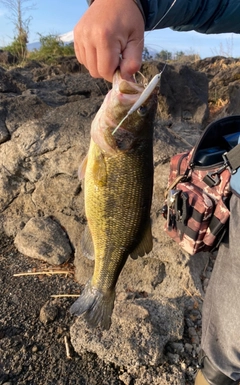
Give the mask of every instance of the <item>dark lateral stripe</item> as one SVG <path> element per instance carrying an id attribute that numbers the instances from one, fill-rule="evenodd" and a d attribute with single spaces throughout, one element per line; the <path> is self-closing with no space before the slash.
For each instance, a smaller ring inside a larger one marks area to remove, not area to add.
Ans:
<path id="1" fill-rule="evenodd" d="M 218 235 L 225 225 L 219 219 L 214 216 L 213 216 L 209 225 L 210 231 L 212 235 L 216 237 Z M 202 229 L 198 229 L 198 231 L 196 231 L 189 227 L 185 226 L 183 229 L 185 235 L 189 237 L 194 241 L 197 241 L 199 236 L 199 231 Z M 200 242 L 200 239 L 199 240 Z"/>
<path id="2" fill-rule="evenodd" d="M 184 229 L 184 234 L 186 235 L 195 241 L 198 239 L 198 234 L 199 234 L 198 230 L 197 232 L 190 228 L 186 226 Z"/>
<path id="3" fill-rule="evenodd" d="M 177 226 L 178 230 L 179 230 L 195 241 L 198 239 L 199 234 L 199 230 L 201 230 L 201 228 L 197 228 L 199 229 L 196 231 L 191 228 L 192 227 L 184 226 L 184 225 L 181 221 L 177 222 Z M 202 223 L 202 219 L 204 215 L 204 214 L 197 211 L 198 210 L 193 209 L 191 214 L 189 213 L 190 214 L 190 218 L 194 220 L 198 223 Z"/>
<path id="4" fill-rule="evenodd" d="M 196 222 L 201 223 L 202 221 L 202 219 L 204 215 L 205 214 L 201 213 L 195 209 L 193 209 L 191 216 Z"/>
<path id="5" fill-rule="evenodd" d="M 189 220 L 191 218 L 195 220 L 196 222 L 201 223 L 203 221 L 204 213 L 199 212 L 199 211 L 194 208 L 190 206 L 188 210 L 187 216 L 187 220 Z"/>
<path id="6" fill-rule="evenodd" d="M 210 232 L 215 236 L 220 232 L 225 225 L 225 224 L 222 223 L 217 217 L 213 216 L 210 223 L 209 224 Z"/>

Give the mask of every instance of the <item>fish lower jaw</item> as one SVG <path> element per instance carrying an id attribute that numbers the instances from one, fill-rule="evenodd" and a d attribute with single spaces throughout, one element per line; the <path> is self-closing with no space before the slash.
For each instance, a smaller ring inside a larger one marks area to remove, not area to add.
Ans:
<path id="1" fill-rule="evenodd" d="M 118 94 L 117 92 L 118 103 L 121 104 L 122 108 L 123 106 L 125 110 L 126 108 L 126 115 L 127 113 L 139 98 L 140 97 L 140 93 L 136 93 L 132 94 L 124 93 L 119 92 Z"/>
<path id="2" fill-rule="evenodd" d="M 107 117 L 106 120 L 106 124 L 109 129 L 109 130 L 114 137 L 114 132 L 116 129 L 117 127 L 117 131 L 121 132 L 128 132 L 128 130 L 121 124 L 119 123 L 123 123 L 125 119 L 123 119 L 124 117 L 119 118 L 116 122 L 116 120 L 112 120 L 111 118 Z"/>

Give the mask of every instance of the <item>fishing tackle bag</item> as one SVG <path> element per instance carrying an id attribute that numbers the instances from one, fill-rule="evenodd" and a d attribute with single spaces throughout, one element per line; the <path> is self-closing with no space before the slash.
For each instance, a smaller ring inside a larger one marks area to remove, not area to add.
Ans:
<path id="1" fill-rule="evenodd" d="M 177 154 L 170 159 L 170 172 L 168 182 L 168 187 L 165 193 L 165 204 L 162 210 L 164 218 L 166 219 L 165 230 L 170 237 L 174 240 L 186 251 L 192 255 L 202 251 L 212 251 L 218 247 L 226 231 L 230 214 L 229 207 L 229 200 L 231 195 L 230 184 L 231 175 L 236 172 L 240 164 L 240 145 L 238 141 L 240 134 L 240 115 L 227 117 L 216 121 L 208 125 L 204 131 L 196 144 L 190 151 Z"/>

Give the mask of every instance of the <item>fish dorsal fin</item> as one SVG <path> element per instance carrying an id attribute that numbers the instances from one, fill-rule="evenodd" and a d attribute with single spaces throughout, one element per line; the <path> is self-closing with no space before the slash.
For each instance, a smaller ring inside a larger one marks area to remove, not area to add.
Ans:
<path id="1" fill-rule="evenodd" d="M 88 153 L 84 158 L 80 166 L 79 167 L 78 172 L 78 176 L 80 180 L 84 179 L 87 165 L 88 161 Z"/>
<path id="2" fill-rule="evenodd" d="M 152 250 L 153 244 L 151 227 L 151 223 L 150 220 L 149 220 L 144 232 L 142 238 L 140 242 L 135 249 L 130 255 L 132 259 L 137 259 L 138 257 L 142 257 L 146 254 L 147 254 Z"/>
<path id="3" fill-rule="evenodd" d="M 94 247 L 91 234 L 89 229 L 88 225 L 86 225 L 82 235 L 81 242 L 81 247 L 83 255 L 87 258 L 91 260 L 93 260 L 95 259 L 94 252 Z"/>

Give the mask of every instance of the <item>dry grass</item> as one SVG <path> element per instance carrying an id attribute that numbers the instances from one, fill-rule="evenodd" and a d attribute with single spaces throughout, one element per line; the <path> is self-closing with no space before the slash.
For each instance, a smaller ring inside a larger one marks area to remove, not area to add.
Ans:
<path id="1" fill-rule="evenodd" d="M 215 61 L 215 62 L 211 64 L 212 69 L 213 68 L 217 67 L 221 69 L 221 70 L 225 69 L 229 69 L 229 70 L 239 66 L 240 68 L 240 61 L 234 60 L 233 59 L 232 63 L 225 63 L 226 59 L 229 59 L 225 57 L 224 57 L 220 59 Z"/>
<path id="2" fill-rule="evenodd" d="M 228 99 L 224 100 L 221 98 L 219 98 L 215 101 L 210 101 L 209 104 L 209 119 L 210 121 L 214 119 L 215 117 L 216 116 L 220 114 L 221 112 L 229 102 L 229 100 Z"/>

